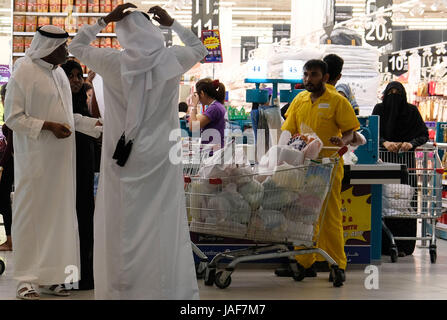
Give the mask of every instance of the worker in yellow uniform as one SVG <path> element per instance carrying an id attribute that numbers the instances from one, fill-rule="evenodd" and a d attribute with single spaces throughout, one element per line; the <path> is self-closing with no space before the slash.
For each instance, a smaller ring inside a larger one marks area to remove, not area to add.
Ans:
<path id="1" fill-rule="evenodd" d="M 321 60 L 310 60 L 303 66 L 304 75 L 303 80 L 306 91 L 301 92 L 293 101 L 288 110 L 286 120 L 282 127 L 283 131 L 287 130 L 293 135 L 300 132 L 301 124 L 309 127 L 316 133 L 326 147 L 343 146 L 349 144 L 353 139 L 353 133 L 361 127 L 352 107 L 346 98 L 338 94 L 336 90 L 329 90 L 326 84 L 329 78 L 327 63 Z M 344 272 L 347 262 L 344 250 L 344 242 L 341 207 L 341 185 L 344 173 L 342 158 L 334 170 L 333 184 L 327 198 L 327 206 L 323 221 L 318 221 L 317 228 L 321 228 L 317 246 L 328 253 L 336 262 L 342 271 L 344 280 Z M 307 276 L 313 276 L 311 268 L 317 258 L 315 254 L 301 255 L 296 257 L 299 264 L 305 268 Z M 319 157 L 330 157 L 335 151 L 323 149 Z M 323 259 L 319 254 L 318 260 Z"/>

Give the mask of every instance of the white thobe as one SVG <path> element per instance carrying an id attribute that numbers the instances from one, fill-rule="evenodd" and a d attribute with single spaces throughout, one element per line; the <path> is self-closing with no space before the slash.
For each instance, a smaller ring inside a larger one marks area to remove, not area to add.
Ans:
<path id="1" fill-rule="evenodd" d="M 14 145 L 15 187 L 12 222 L 12 240 L 14 244 L 14 277 L 20 281 L 27 281 L 44 285 L 62 284 L 76 276 L 76 267 L 80 274 L 78 228 L 75 207 L 75 169 L 75 133 L 64 139 L 57 139 L 51 131 L 42 130 L 43 122 L 48 121 L 68 124 L 71 128 L 96 137 L 95 126 L 97 119 L 84 117 L 78 114 L 73 115 L 71 91 L 67 76 L 60 67 L 56 68 L 40 59 L 32 60 L 26 56 L 13 73 L 8 85 L 5 103 L 5 115 L 6 123 L 13 131 Z"/>
<path id="2" fill-rule="evenodd" d="M 176 142 L 168 140 L 171 130 L 179 129 L 178 112 L 179 76 L 153 87 L 144 102 L 145 111 L 139 131 L 133 142 L 133 149 L 125 166 L 120 168 L 112 158 L 116 145 L 124 129 L 127 104 L 123 97 L 120 67 L 120 52 L 112 49 L 99 49 L 88 45 L 102 28 L 98 24 L 90 26 L 83 26 L 69 46 L 69 51 L 91 69 L 102 76 L 104 84 L 105 109 L 101 172 L 95 210 L 94 262 L 95 294 L 97 299 L 198 299 L 199 297 L 186 213 L 181 164 L 175 166 L 169 159 L 169 151 Z M 174 22 L 172 27 L 186 46 L 175 46 L 168 49 L 174 53 L 185 72 L 206 56 L 207 50 L 196 36 L 189 30 Z"/>

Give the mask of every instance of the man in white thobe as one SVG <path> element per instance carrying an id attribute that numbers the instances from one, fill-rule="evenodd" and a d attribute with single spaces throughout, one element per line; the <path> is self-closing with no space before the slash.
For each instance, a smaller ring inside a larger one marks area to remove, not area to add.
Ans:
<path id="1" fill-rule="evenodd" d="M 91 69 L 102 76 L 104 84 L 105 113 L 101 172 L 95 212 L 94 262 L 95 294 L 97 299 L 198 299 L 199 297 L 186 213 L 181 164 L 175 165 L 169 160 L 169 150 L 177 143 L 169 140 L 172 129 L 179 129 L 178 110 L 179 83 L 182 74 L 188 70 L 207 55 L 207 50 L 195 35 L 175 21 L 160 7 L 150 8 L 149 13 L 154 13 L 154 19 L 162 25 L 171 27 L 186 46 L 165 47 L 163 35 L 146 14 L 141 12 L 123 13 L 127 9 L 135 5 L 125 4 L 118 7 L 105 18 L 100 18 L 97 24 L 82 27 L 69 46 L 69 51 Z M 120 51 L 104 48 L 95 48 L 89 45 L 107 24 L 117 20 L 116 29 L 118 40 L 124 50 Z"/>
<path id="2" fill-rule="evenodd" d="M 76 130 L 92 136 L 99 137 L 100 133 L 97 127 L 97 119 L 84 117 L 78 114 L 73 115 L 70 84 L 64 72 L 58 65 L 65 62 L 68 56 L 66 42 L 68 35 L 64 30 L 54 26 L 44 26 L 38 29 L 24 58 L 18 60 L 8 86 L 5 103 L 5 115 L 6 123 L 14 132 L 15 190 L 13 204 L 12 237 L 14 244 L 14 277 L 18 280 L 17 297 L 24 299 L 39 299 L 39 292 L 57 295 L 69 295 L 62 284 L 72 281 L 77 282 L 76 276 L 80 274 L 78 229 L 75 207 L 75 136 L 70 130 Z"/>

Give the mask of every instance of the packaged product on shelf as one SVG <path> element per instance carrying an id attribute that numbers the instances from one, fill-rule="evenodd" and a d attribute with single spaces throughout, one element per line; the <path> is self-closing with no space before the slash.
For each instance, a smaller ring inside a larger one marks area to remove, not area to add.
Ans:
<path id="1" fill-rule="evenodd" d="M 96 22 L 98 18 L 96 17 L 89 17 L 88 20 L 88 24 L 90 25 L 94 25 Z"/>
<path id="2" fill-rule="evenodd" d="M 87 9 L 88 5 L 87 4 L 87 0 L 76 0 L 75 6 L 76 12 L 81 13 L 87 13 Z"/>
<path id="3" fill-rule="evenodd" d="M 116 31 L 116 23 L 114 22 L 110 25 L 112 25 L 112 33 L 115 33 Z"/>
<path id="4" fill-rule="evenodd" d="M 120 45 L 117 39 L 118 38 L 112 38 L 112 48 L 119 50 L 121 49 Z"/>
<path id="5" fill-rule="evenodd" d="M 26 50 L 30 47 L 33 37 L 24 37 L 24 52 L 26 52 Z"/>
<path id="6" fill-rule="evenodd" d="M 27 10 L 27 4 L 26 0 L 15 0 L 14 5 L 14 11 L 21 12 L 26 12 Z"/>
<path id="7" fill-rule="evenodd" d="M 14 36 L 13 39 L 13 52 L 16 53 L 23 53 L 24 51 L 24 37 L 20 37 Z"/>
<path id="8" fill-rule="evenodd" d="M 27 4 L 26 9 L 27 7 L 26 11 L 29 12 L 36 12 L 38 11 L 38 7 L 37 0 L 28 0 L 27 2 L 25 1 Z"/>
<path id="9" fill-rule="evenodd" d="M 110 37 L 106 37 L 102 39 L 102 47 L 105 48 L 111 48 L 112 46 L 112 39 Z"/>
<path id="10" fill-rule="evenodd" d="M 91 13 L 99 13 L 100 9 L 100 4 L 99 0 L 88 0 L 88 12 Z"/>
<path id="11" fill-rule="evenodd" d="M 59 27 L 59 28 L 64 29 L 65 27 L 65 18 L 63 17 L 53 17 L 52 20 L 52 25 Z"/>
<path id="12" fill-rule="evenodd" d="M 25 16 L 14 16 L 13 21 L 13 31 L 16 32 L 24 32 L 25 30 L 25 20 L 26 22 Z"/>
<path id="13" fill-rule="evenodd" d="M 87 17 L 77 17 L 77 30 L 78 30 L 84 25 L 89 23 L 89 18 Z"/>
<path id="14" fill-rule="evenodd" d="M 61 12 L 67 12 L 67 8 L 69 7 L 73 8 L 74 2 L 74 0 L 61 0 Z"/>
<path id="15" fill-rule="evenodd" d="M 65 19 L 65 28 L 66 32 L 71 33 L 75 33 L 77 29 L 77 22 L 76 17 L 70 16 L 66 18 Z"/>
<path id="16" fill-rule="evenodd" d="M 104 12 L 107 13 L 112 11 L 112 0 L 104 0 Z"/>
<path id="17" fill-rule="evenodd" d="M 37 4 L 38 10 L 36 11 L 41 12 L 48 12 L 49 10 L 49 0 L 37 0 Z"/>
<path id="18" fill-rule="evenodd" d="M 49 11 L 53 13 L 56 13 L 61 12 L 61 0 L 49 0 Z"/>
<path id="19" fill-rule="evenodd" d="M 26 16 L 25 32 L 36 32 L 37 26 L 37 16 Z"/>
<path id="20" fill-rule="evenodd" d="M 50 25 L 51 23 L 50 19 L 51 19 L 50 17 L 40 16 L 38 18 L 37 26 L 40 27 L 46 25 Z"/>

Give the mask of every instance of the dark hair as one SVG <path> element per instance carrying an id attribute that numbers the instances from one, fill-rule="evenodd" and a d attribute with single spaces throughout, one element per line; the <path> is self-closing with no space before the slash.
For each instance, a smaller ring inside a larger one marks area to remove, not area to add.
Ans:
<path id="1" fill-rule="evenodd" d="M 6 94 L 6 88 L 7 84 L 6 83 L 2 85 L 1 88 L 1 97 L 4 98 Z"/>
<path id="2" fill-rule="evenodd" d="M 341 73 L 343 68 L 344 62 L 344 60 L 339 56 L 335 54 L 328 54 L 330 55 L 326 55 L 323 59 L 323 61 L 327 63 L 328 67 L 329 79 L 329 81 L 334 81 Z"/>
<path id="3" fill-rule="evenodd" d="M 202 91 L 207 94 L 211 98 L 216 100 L 223 104 L 224 104 L 225 100 L 225 86 L 218 80 L 214 80 L 214 81 L 208 78 L 204 79 L 200 79 L 196 84 L 196 90 L 199 94 Z"/>
<path id="4" fill-rule="evenodd" d="M 92 83 L 91 85 L 89 82 L 84 82 L 84 87 L 86 91 L 87 91 L 91 89 L 93 89 Z"/>
<path id="5" fill-rule="evenodd" d="M 188 108 L 188 105 L 184 102 L 180 102 L 178 106 L 179 110 L 179 112 L 187 112 Z"/>
<path id="6" fill-rule="evenodd" d="M 74 60 L 68 60 L 65 64 L 61 65 L 62 68 L 68 77 L 69 77 L 71 72 L 73 69 L 77 69 L 82 75 L 84 73 L 80 64 Z"/>
<path id="7" fill-rule="evenodd" d="M 311 59 L 313 60 L 308 60 L 305 64 L 303 68 L 304 70 L 308 70 L 316 68 L 320 70 L 324 76 L 327 72 L 328 74 L 328 67 L 326 63 L 324 61 L 316 59 Z"/>

